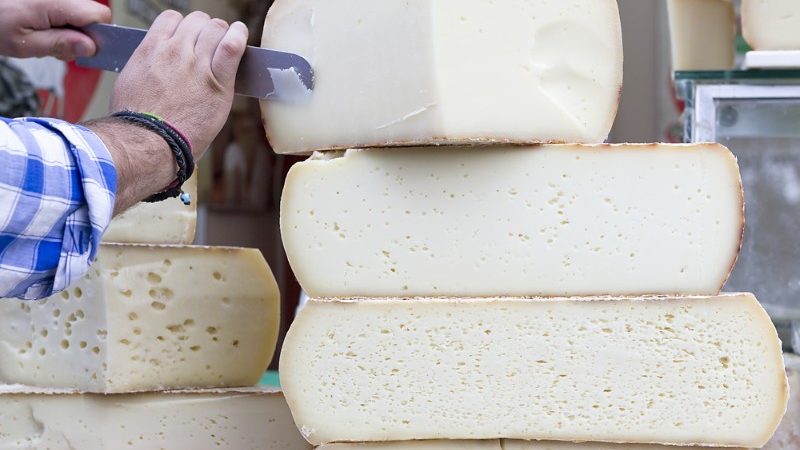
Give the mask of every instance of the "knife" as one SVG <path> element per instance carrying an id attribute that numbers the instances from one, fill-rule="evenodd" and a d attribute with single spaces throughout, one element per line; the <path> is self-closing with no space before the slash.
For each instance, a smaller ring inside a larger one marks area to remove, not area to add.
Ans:
<path id="1" fill-rule="evenodd" d="M 313 90 L 314 78 L 313 70 L 308 61 L 299 55 L 255 47 L 248 46 L 245 52 L 237 74 L 235 94 L 290 103 L 300 103 L 308 101 Z M 147 33 L 146 30 L 106 24 L 93 24 L 80 29 L 94 40 L 97 46 L 97 53 L 92 57 L 76 59 L 77 64 L 86 67 L 118 72 L 122 70 Z"/>

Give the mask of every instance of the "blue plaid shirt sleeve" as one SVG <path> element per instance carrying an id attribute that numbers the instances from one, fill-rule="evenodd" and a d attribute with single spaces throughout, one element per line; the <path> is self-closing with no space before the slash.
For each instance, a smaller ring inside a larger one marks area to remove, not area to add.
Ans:
<path id="1" fill-rule="evenodd" d="M 96 255 L 102 236 L 112 219 L 117 185 L 117 172 L 108 150 L 99 138 L 86 128 L 57 120 L 32 118 L 11 120 L 0 118 L 0 298 L 41 299 L 63 290 L 87 272 Z"/>

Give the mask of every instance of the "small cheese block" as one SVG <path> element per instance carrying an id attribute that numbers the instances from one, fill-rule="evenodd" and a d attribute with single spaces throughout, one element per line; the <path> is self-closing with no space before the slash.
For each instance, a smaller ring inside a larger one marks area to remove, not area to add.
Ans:
<path id="1" fill-rule="evenodd" d="M 736 16 L 733 3 L 729 0 L 667 0 L 668 9 L 673 70 L 727 70 L 735 67 Z"/>
<path id="2" fill-rule="evenodd" d="M 286 252 L 299 282 L 312 297 L 519 296 L 674 294 L 714 295 L 719 292 L 737 258 L 743 230 L 743 197 L 736 158 L 720 144 L 682 145 L 624 145 L 561 145 L 497 148 L 489 152 L 472 147 L 430 149 L 352 150 L 341 155 L 319 154 L 293 167 L 288 175 L 281 205 L 281 229 Z"/>
<path id="3" fill-rule="evenodd" d="M 800 9 L 800 3 L 796 0 L 742 0 L 741 12 L 743 35 L 748 44 L 755 50 L 800 50 Z"/>
<path id="4" fill-rule="evenodd" d="M 128 395 L 81 395 L 60 391 L 5 387 L 0 389 L 0 450 L 145 450 L 162 449 L 179 450 L 216 449 L 243 450 L 308 450 L 312 448 L 297 431 L 283 397 L 279 392 L 257 388 L 233 390 L 204 390 Z"/>
<path id="5" fill-rule="evenodd" d="M 790 398 L 787 411 L 781 424 L 769 443 L 762 450 L 795 450 L 800 449 L 800 356 L 792 354 L 785 356 L 788 377 L 790 388 Z"/>
<path id="6" fill-rule="evenodd" d="M 258 382 L 273 355 L 279 326 L 279 294 L 275 280 L 259 250 L 227 248 L 105 245 L 100 250 L 98 259 L 88 275 L 68 290 L 39 303 L 10 300 L 0 300 L 0 382 L 73 389 L 88 392 L 115 393 L 190 387 L 250 386 Z"/>
<path id="7" fill-rule="evenodd" d="M 520 439 L 674 444 L 683 445 L 762 447 L 775 431 L 786 409 L 788 389 L 778 335 L 770 319 L 752 294 L 730 294 L 713 297 L 660 297 L 524 299 L 375 299 L 313 300 L 301 312 L 286 336 L 280 361 L 284 391 L 298 427 L 311 443 L 391 441 L 437 439 Z"/>
<path id="8" fill-rule="evenodd" d="M 604 142 L 616 116 L 622 81 L 623 58 L 620 18 L 615 0 L 505 0 L 497 3 L 480 0 L 336 0 L 277 0 L 268 13 L 262 43 L 264 47 L 296 53 L 308 59 L 315 71 L 315 87 L 303 104 L 262 101 L 265 125 L 272 148 L 279 153 L 306 153 L 315 150 L 361 147 L 467 143 Z"/>
<path id="9" fill-rule="evenodd" d="M 581 443 L 546 441 L 528 441 L 503 439 L 505 440 L 466 441 L 448 441 L 444 440 L 424 441 L 409 441 L 374 443 L 331 444 L 319 446 L 317 450 L 618 450 L 676 450 L 675 447 L 652 444 L 622 444 L 585 442 Z M 714 450 L 714 447 L 696 447 L 683 447 L 679 449 L 697 449 Z M 727 450 L 745 450 L 743 449 L 727 448 Z"/>
<path id="10" fill-rule="evenodd" d="M 184 205 L 181 200 L 176 198 L 157 203 L 140 203 L 118 216 L 112 221 L 103 238 L 103 242 L 116 243 L 173 244 L 189 244 L 194 243 L 197 214 L 197 176 L 195 175 L 184 184 L 184 190 L 192 196 L 192 205 Z"/>

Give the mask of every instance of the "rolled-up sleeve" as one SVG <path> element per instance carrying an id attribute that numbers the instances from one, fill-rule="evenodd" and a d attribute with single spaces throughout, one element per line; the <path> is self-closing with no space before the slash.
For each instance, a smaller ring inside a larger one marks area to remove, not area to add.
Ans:
<path id="1" fill-rule="evenodd" d="M 52 119 L 0 119 L 0 297 L 14 297 L 24 299 L 41 299 L 63 290 L 87 272 L 96 256 L 102 236 L 112 219 L 117 185 L 117 173 L 109 152 L 100 139 L 87 128 Z"/>

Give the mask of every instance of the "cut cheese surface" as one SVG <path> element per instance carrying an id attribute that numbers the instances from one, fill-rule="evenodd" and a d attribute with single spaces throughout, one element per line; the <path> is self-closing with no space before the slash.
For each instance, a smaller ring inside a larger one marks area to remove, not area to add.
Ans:
<path id="1" fill-rule="evenodd" d="M 188 387 L 248 386 L 258 383 L 274 352 L 279 324 L 279 294 L 275 280 L 259 250 L 225 248 L 104 245 L 88 276 L 67 291 L 41 302 L 0 300 L 0 382 L 74 389 L 87 392 L 129 392 Z"/>
<path id="2" fill-rule="evenodd" d="M 673 70 L 726 70 L 734 68 L 735 62 L 736 15 L 733 3 L 729 0 L 668 0 L 668 7 Z"/>
<path id="3" fill-rule="evenodd" d="M 337 444 L 320 445 L 316 450 L 676 450 L 676 447 L 651 444 L 622 444 L 586 442 L 580 443 L 568 442 L 505 440 L 462 441 L 457 440 L 451 441 L 443 440 L 363 443 Z M 693 447 L 679 447 L 683 449 L 699 449 L 714 450 L 714 447 Z M 745 450 L 727 447 L 728 450 Z"/>
<path id="4" fill-rule="evenodd" d="M 311 446 L 305 441 L 295 427 L 283 396 L 278 392 L 254 388 L 239 390 L 171 392 L 133 395 L 80 395 L 49 391 L 30 392 L 26 389 L 0 389 L 0 416 L 0 450 L 148 450 L 159 449 L 182 450 L 213 449 L 246 450 L 310 450 Z"/>
<path id="5" fill-rule="evenodd" d="M 787 370 L 787 374 L 790 387 L 790 397 L 787 411 L 780 426 L 767 445 L 762 450 L 795 450 L 800 449 L 800 357 L 793 355 L 785 355 Z"/>
<path id="6" fill-rule="evenodd" d="M 524 439 L 674 444 L 685 445 L 762 447 L 775 431 L 787 406 L 787 387 L 780 342 L 770 318 L 751 294 L 730 294 L 714 297 L 675 297 L 520 299 L 374 299 L 312 300 L 301 312 L 286 337 L 280 361 L 284 392 L 298 427 L 312 443 L 386 441 L 423 439 Z"/>
<path id="7" fill-rule="evenodd" d="M 506 0 L 498 3 L 479 0 L 380 0 L 277 0 L 268 13 L 262 43 L 263 47 L 296 53 L 309 60 L 315 72 L 314 89 L 305 103 L 297 104 L 263 101 L 264 123 L 272 146 L 277 153 L 306 153 L 316 150 L 382 146 L 470 143 L 604 142 L 615 119 L 622 82 L 622 44 L 620 19 L 616 0 Z"/>
<path id="8" fill-rule="evenodd" d="M 190 244 L 194 242 L 197 216 L 197 176 L 195 175 L 186 182 L 183 189 L 191 195 L 192 201 L 191 205 L 185 205 L 177 198 L 155 203 L 140 203 L 117 217 L 112 221 L 103 238 L 103 242 L 114 243 L 175 244 Z"/>
<path id="9" fill-rule="evenodd" d="M 741 10 L 743 35 L 748 44 L 756 50 L 800 50 L 800 2 L 793 0 L 742 0 Z"/>
<path id="10" fill-rule="evenodd" d="M 320 153 L 290 169 L 281 204 L 281 231 L 289 261 L 303 288 L 313 297 L 534 296 L 669 294 L 715 295 L 720 291 L 737 257 L 743 231 L 743 195 L 736 159 L 725 147 L 716 144 L 686 145 L 624 145 L 607 146 L 554 145 L 533 147 L 503 147 L 487 151 L 477 148 L 352 150 L 338 156 Z"/>

